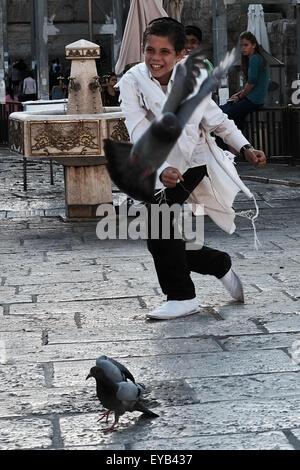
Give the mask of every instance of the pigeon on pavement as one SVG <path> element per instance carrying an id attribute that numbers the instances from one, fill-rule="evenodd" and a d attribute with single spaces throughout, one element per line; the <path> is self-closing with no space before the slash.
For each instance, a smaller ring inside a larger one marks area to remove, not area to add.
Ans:
<path id="1" fill-rule="evenodd" d="M 115 426 L 119 422 L 119 417 L 127 411 L 131 412 L 135 411 L 139 411 L 150 417 L 158 417 L 158 415 L 154 413 L 145 406 L 141 399 L 144 389 L 140 384 L 136 384 L 125 380 L 118 381 L 114 380 L 115 376 L 115 373 L 107 367 L 107 363 L 102 368 L 101 363 L 103 361 L 98 361 L 99 366 L 95 366 L 90 369 L 90 372 L 86 378 L 94 377 L 96 381 L 96 388 L 97 396 L 102 405 L 109 410 L 98 420 L 100 421 L 105 415 L 107 423 L 109 414 L 113 411 L 115 416 L 114 423 L 108 428 L 104 430 L 106 432 L 114 430 Z"/>
<path id="2" fill-rule="evenodd" d="M 111 179 L 119 188 L 123 192 L 134 199 L 152 203 L 155 188 L 156 176 L 156 171 L 165 161 L 195 109 L 212 90 L 216 89 L 221 79 L 227 72 L 236 59 L 236 49 L 226 56 L 219 66 L 214 69 L 213 74 L 204 80 L 196 94 L 188 98 L 195 88 L 201 65 L 203 61 L 203 52 L 199 47 L 191 53 L 183 64 L 178 63 L 171 91 L 165 103 L 160 116 L 152 120 L 151 124 L 133 146 L 131 143 L 114 141 L 108 139 L 104 140 L 104 149 L 107 160 L 107 166 Z"/>

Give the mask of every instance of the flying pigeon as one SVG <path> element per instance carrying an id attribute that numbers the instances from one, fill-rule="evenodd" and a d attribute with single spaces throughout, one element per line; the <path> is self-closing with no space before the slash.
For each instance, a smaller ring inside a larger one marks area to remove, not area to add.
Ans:
<path id="1" fill-rule="evenodd" d="M 102 420 L 105 416 L 107 423 L 110 412 L 114 412 L 115 416 L 114 423 L 108 428 L 104 430 L 105 432 L 112 431 L 119 420 L 119 417 L 127 411 L 140 411 L 149 417 L 158 417 L 158 415 L 147 409 L 141 399 L 141 396 L 144 390 L 143 386 L 134 382 L 129 382 L 125 380 L 120 381 L 116 380 L 118 374 L 115 369 L 110 368 L 109 364 L 115 366 L 114 362 L 118 363 L 117 370 L 121 365 L 121 370 L 124 370 L 132 376 L 128 370 L 122 365 L 111 359 L 105 360 L 101 359 L 98 364 L 90 369 L 90 372 L 86 378 L 94 377 L 96 381 L 96 390 L 97 396 L 102 405 L 109 410 L 97 421 Z"/>
<path id="2" fill-rule="evenodd" d="M 134 199 L 152 203 L 155 188 L 156 176 L 156 171 L 167 158 L 187 122 L 196 108 L 210 92 L 217 88 L 219 82 L 236 60 L 236 48 L 227 54 L 219 66 L 215 68 L 212 75 L 205 79 L 195 95 L 187 99 L 194 89 L 196 84 L 196 80 L 200 73 L 200 68 L 203 61 L 203 52 L 200 47 L 191 52 L 184 64 L 178 63 L 171 91 L 164 105 L 161 116 L 154 119 L 151 124 L 134 145 L 126 142 L 119 142 L 107 139 L 104 140 L 104 149 L 107 160 L 107 166 L 111 179 L 119 188 L 123 192 Z"/>

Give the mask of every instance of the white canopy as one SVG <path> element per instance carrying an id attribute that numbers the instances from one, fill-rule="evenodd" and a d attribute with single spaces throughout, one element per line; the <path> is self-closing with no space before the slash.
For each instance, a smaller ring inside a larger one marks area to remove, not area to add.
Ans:
<path id="1" fill-rule="evenodd" d="M 271 66 L 284 66 L 283 62 L 271 55 L 269 42 L 266 25 L 264 19 L 264 13 L 262 4 L 250 4 L 248 8 L 248 25 L 247 30 L 254 34 L 258 42 L 262 46 L 263 50 L 261 52 L 267 63 Z"/>
<path id="2" fill-rule="evenodd" d="M 254 34 L 259 44 L 261 44 L 264 49 L 268 52 L 270 52 L 270 49 L 268 36 L 266 26 L 264 19 L 264 12 L 262 4 L 250 4 L 248 8 L 248 25 L 247 30 Z"/>
<path id="3" fill-rule="evenodd" d="M 119 56 L 115 69 L 116 74 L 122 73 L 126 65 L 138 63 L 144 61 L 144 56 L 142 52 L 142 37 L 148 23 L 155 18 L 168 16 L 165 10 L 162 8 L 157 0 L 131 0 L 131 3 L 125 28 Z"/>

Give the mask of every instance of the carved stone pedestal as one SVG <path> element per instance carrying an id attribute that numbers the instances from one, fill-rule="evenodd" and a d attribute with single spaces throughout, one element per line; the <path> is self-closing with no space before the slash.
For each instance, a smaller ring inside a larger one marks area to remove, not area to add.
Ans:
<path id="1" fill-rule="evenodd" d="M 112 203 L 112 192 L 111 181 L 105 165 L 93 166 L 78 166 L 64 167 L 65 183 L 65 194 L 66 202 L 67 218 L 95 218 L 97 209 L 100 203 Z"/>

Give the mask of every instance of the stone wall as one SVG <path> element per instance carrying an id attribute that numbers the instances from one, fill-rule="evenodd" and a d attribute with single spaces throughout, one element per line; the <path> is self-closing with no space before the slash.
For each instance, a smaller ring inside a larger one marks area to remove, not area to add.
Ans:
<path id="1" fill-rule="evenodd" d="M 49 49 L 49 63 L 58 56 L 60 63 L 67 67 L 65 60 L 65 45 L 73 42 L 79 39 L 88 39 L 88 15 L 87 0 L 66 0 L 63 4 L 56 0 L 48 0 L 48 17 L 50 21 L 48 41 Z M 30 69 L 31 65 L 31 0 L 8 0 L 8 51 L 11 62 L 22 57 Z M 113 44 L 117 31 L 117 22 L 114 16 L 114 1 L 110 0 L 93 0 L 94 41 L 103 45 L 103 73 L 110 71 L 113 66 L 113 57 L 114 51 Z M 126 20 L 129 7 L 129 0 L 117 0 L 122 12 L 121 18 L 117 19 L 124 27 Z"/>
<path id="2" fill-rule="evenodd" d="M 276 2 L 264 5 L 265 19 L 267 25 L 272 53 L 286 64 L 281 85 L 284 89 L 283 93 L 286 101 L 290 93 L 292 81 L 296 79 L 296 24 L 293 7 Z M 88 12 L 86 0 L 66 0 L 59 9 L 59 0 L 48 0 L 48 17 L 53 19 L 52 34 L 49 35 L 49 61 L 57 57 L 64 63 L 65 51 L 65 45 L 81 38 L 88 39 Z M 8 0 L 8 52 L 12 62 L 21 56 L 27 63 L 29 68 L 31 63 L 31 34 L 30 21 L 31 17 L 30 0 Z M 114 44 L 119 47 L 120 38 L 101 33 L 103 24 L 112 31 L 116 21 L 114 17 L 113 4 L 115 0 L 93 0 L 94 7 L 93 12 L 95 26 L 95 42 L 102 43 L 104 48 L 104 56 L 102 62 L 103 73 L 113 66 L 111 58 L 115 53 L 111 45 L 112 38 L 116 39 Z M 182 15 L 182 23 L 187 24 L 194 24 L 200 27 L 203 33 L 203 40 L 209 51 L 208 58 L 213 59 L 212 0 L 185 0 Z M 252 1 L 246 2 L 238 0 L 227 5 L 228 33 L 228 48 L 232 47 L 238 43 L 239 34 L 247 28 L 248 17 L 247 19 L 248 4 Z M 118 22 L 124 27 L 129 7 L 129 0 L 117 0 L 119 5 L 119 15 Z M 239 74 L 237 70 L 230 74 L 230 87 L 232 92 L 239 88 Z M 278 81 L 278 76 L 272 78 Z M 274 94 L 273 101 L 277 100 Z"/>

